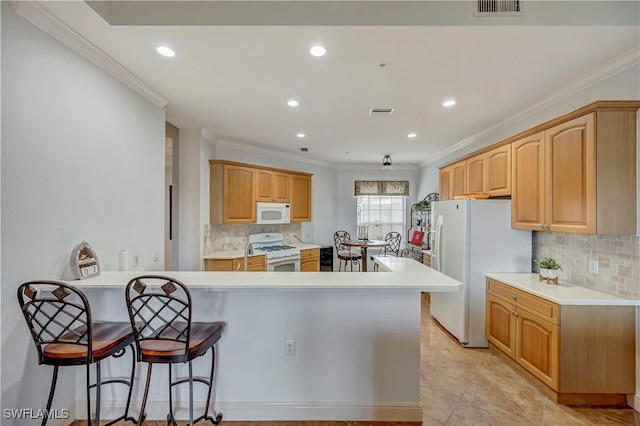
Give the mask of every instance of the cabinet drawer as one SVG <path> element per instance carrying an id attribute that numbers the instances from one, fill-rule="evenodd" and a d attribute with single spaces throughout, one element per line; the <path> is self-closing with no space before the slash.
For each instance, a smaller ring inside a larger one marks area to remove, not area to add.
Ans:
<path id="1" fill-rule="evenodd" d="M 559 305 L 544 299 L 490 279 L 487 279 L 487 291 L 510 301 L 516 305 L 523 307 L 541 315 L 554 324 L 558 325 L 559 309 Z"/>
<path id="2" fill-rule="evenodd" d="M 248 257 L 248 261 L 247 270 L 254 271 L 265 271 L 265 255 L 259 255 L 255 256 Z M 233 271 L 244 271 L 244 258 L 234 258 L 233 261 Z"/>
<path id="3" fill-rule="evenodd" d="M 318 257 L 319 259 L 320 251 L 319 253 L 319 248 L 315 248 L 313 249 L 305 249 L 300 251 L 301 260 L 307 259 L 309 258 Z"/>

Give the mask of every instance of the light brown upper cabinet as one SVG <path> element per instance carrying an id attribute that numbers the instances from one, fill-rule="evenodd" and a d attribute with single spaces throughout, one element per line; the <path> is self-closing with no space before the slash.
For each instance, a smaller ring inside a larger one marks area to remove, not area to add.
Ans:
<path id="1" fill-rule="evenodd" d="M 256 169 L 256 201 L 265 202 L 290 202 L 291 175 L 288 173 L 263 169 Z"/>
<path id="2" fill-rule="evenodd" d="M 541 132 L 514 142 L 512 146 L 512 224 L 513 228 L 592 234 L 619 234 L 630 235 L 636 233 L 636 139 L 636 106 L 635 110 L 598 110 L 555 125 Z"/>
<path id="3" fill-rule="evenodd" d="M 451 183 L 451 197 L 455 196 L 460 195 L 467 193 L 466 188 L 466 161 L 460 161 L 450 166 L 451 168 L 451 174 L 452 178 Z"/>
<path id="4" fill-rule="evenodd" d="M 465 193 L 481 193 L 485 192 L 485 154 L 481 154 L 466 160 L 466 176 L 467 180 Z"/>
<path id="5" fill-rule="evenodd" d="M 439 176 L 440 198 L 441 201 L 451 200 L 454 196 L 466 193 L 466 161 L 464 160 L 440 169 Z"/>
<path id="6" fill-rule="evenodd" d="M 252 223 L 256 221 L 255 198 L 255 168 L 217 162 L 210 162 L 210 219 L 212 224 L 229 223 Z"/>
<path id="7" fill-rule="evenodd" d="M 556 232 L 595 233 L 595 151 L 594 112 L 558 125 L 532 136 L 513 143 L 513 179 L 515 186 L 512 196 L 512 227 L 521 229 L 544 230 Z"/>
<path id="8" fill-rule="evenodd" d="M 513 228 L 539 230 L 543 229 L 541 225 L 545 223 L 545 183 L 544 166 L 545 162 L 544 149 L 544 132 L 540 132 L 512 143 L 511 147 L 512 155 L 512 200 L 511 211 Z"/>
<path id="9" fill-rule="evenodd" d="M 440 201 L 446 201 L 452 199 L 451 188 L 451 167 L 446 167 L 439 170 L 439 186 L 440 198 L 439 196 Z"/>
<path id="10" fill-rule="evenodd" d="M 484 154 L 484 192 L 488 193 L 490 197 L 501 197 L 511 195 L 511 144 L 507 144 L 496 148 Z M 470 190 L 468 192 L 475 192 Z"/>
<path id="11" fill-rule="evenodd" d="M 471 157 L 466 160 L 466 188 L 465 193 L 485 193 L 492 197 L 511 196 L 511 145 L 507 144 L 496 148 L 488 152 Z"/>
<path id="12" fill-rule="evenodd" d="M 291 174 L 290 207 L 290 218 L 292 222 L 311 221 L 311 175 Z"/>

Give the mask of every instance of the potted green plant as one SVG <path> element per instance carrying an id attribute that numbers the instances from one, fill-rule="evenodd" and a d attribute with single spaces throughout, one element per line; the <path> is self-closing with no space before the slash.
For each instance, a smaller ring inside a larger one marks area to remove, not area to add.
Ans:
<path id="1" fill-rule="evenodd" d="M 418 211 L 427 210 L 430 206 L 430 202 L 426 200 L 422 200 L 414 204 L 414 210 Z"/>
<path id="2" fill-rule="evenodd" d="M 557 279 L 557 271 L 562 269 L 561 265 L 557 263 L 557 261 L 551 257 L 543 257 L 534 261 L 534 264 L 539 267 L 539 273 L 541 278 L 548 279 Z"/>

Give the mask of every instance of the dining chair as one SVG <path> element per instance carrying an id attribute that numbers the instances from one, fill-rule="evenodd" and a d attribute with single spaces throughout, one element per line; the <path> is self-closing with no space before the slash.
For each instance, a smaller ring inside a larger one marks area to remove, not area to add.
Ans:
<path id="1" fill-rule="evenodd" d="M 360 268 L 360 262 L 362 259 L 362 254 L 352 252 L 350 247 L 344 245 L 343 242 L 346 241 L 351 240 L 350 234 L 346 231 L 336 231 L 334 234 L 334 242 L 337 256 L 339 260 L 339 272 L 342 266 L 342 263 L 344 260 L 345 270 L 346 273 L 347 262 L 350 262 L 350 270 L 353 271 L 353 266 L 355 263 L 358 267 L 358 271 Z"/>
<path id="2" fill-rule="evenodd" d="M 399 232 L 391 231 L 386 234 L 384 240 L 390 244 L 384 247 L 381 247 L 378 254 L 370 256 L 370 260 L 374 261 L 374 256 L 381 257 L 387 257 L 391 256 L 398 257 L 400 249 L 402 236 Z M 378 264 L 374 262 L 374 271 L 378 271 Z"/>
<path id="3" fill-rule="evenodd" d="M 223 416 L 221 412 L 214 417 L 208 415 L 216 365 L 216 356 L 215 345 L 221 337 L 224 326 L 223 322 L 192 322 L 192 298 L 188 287 L 177 279 L 160 275 L 143 275 L 133 278 L 127 285 L 125 291 L 126 303 L 133 331 L 139 360 L 148 364 L 146 381 L 138 424 L 144 421 L 146 404 L 151 380 L 152 368 L 154 364 L 169 364 L 169 412 L 167 416 L 167 422 L 177 426 L 173 411 L 172 388 L 180 384 L 188 383 L 189 426 L 204 419 L 216 425 L 221 422 Z M 193 382 L 204 384 L 208 387 L 204 413 L 194 420 L 193 415 Z M 193 377 L 192 361 L 211 351 L 211 366 L 208 378 Z M 188 364 L 188 378 L 173 380 L 171 364 Z"/>
<path id="4" fill-rule="evenodd" d="M 93 322 L 90 306 L 87 298 L 79 289 L 61 282 L 53 281 L 30 281 L 19 286 L 17 293 L 19 305 L 26 321 L 37 350 L 39 364 L 52 365 L 54 369 L 45 413 L 50 412 L 57 382 L 58 370 L 60 366 L 86 366 L 87 425 L 92 425 L 91 400 L 91 389 L 96 388 L 96 402 L 95 425 L 100 424 L 101 386 L 109 384 L 125 384 L 129 389 L 123 415 L 107 423 L 111 425 L 122 420 L 136 423 L 135 419 L 128 415 L 136 363 L 133 332 L 128 322 Z M 109 357 L 118 358 L 123 356 L 128 346 L 131 350 L 131 372 L 129 380 L 112 378 L 103 381 L 101 375 L 101 362 Z M 92 384 L 90 380 L 90 366 L 95 364 L 96 382 Z M 41 426 L 46 425 L 47 416 L 43 416 Z"/>

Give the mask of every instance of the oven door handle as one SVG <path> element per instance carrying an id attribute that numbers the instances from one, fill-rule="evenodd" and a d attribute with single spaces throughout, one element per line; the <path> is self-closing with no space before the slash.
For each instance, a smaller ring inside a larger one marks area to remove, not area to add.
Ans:
<path id="1" fill-rule="evenodd" d="M 279 258 L 275 258 L 269 259 L 267 263 L 271 264 L 275 264 L 283 262 L 288 263 L 292 261 L 296 261 L 301 259 L 301 258 L 298 254 L 298 256 L 285 257 Z"/>

